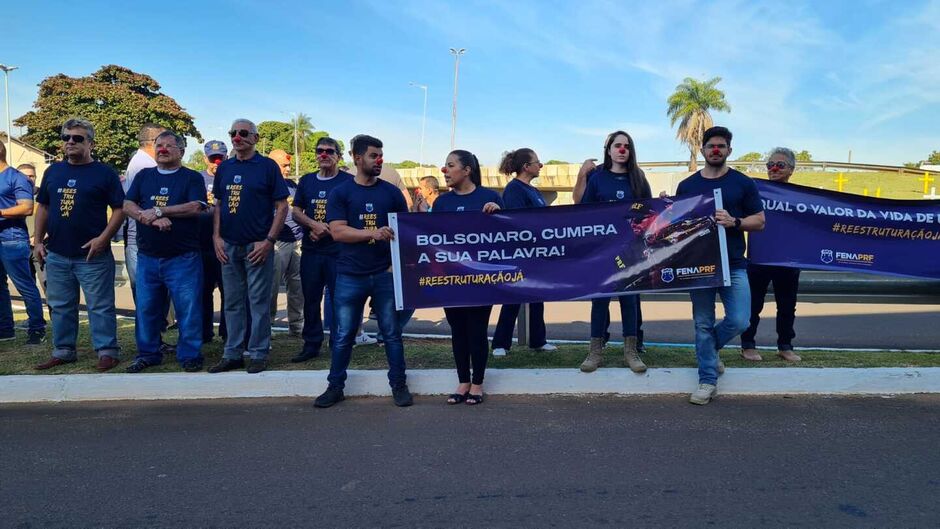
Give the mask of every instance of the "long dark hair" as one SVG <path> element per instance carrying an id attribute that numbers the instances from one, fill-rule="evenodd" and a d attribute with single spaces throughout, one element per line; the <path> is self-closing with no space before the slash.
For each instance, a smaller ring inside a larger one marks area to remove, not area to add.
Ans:
<path id="1" fill-rule="evenodd" d="M 521 173 L 525 165 L 530 162 L 535 152 L 529 148 L 522 148 L 515 150 L 504 153 L 504 154 L 499 166 L 499 172 L 507 176 L 517 175 Z"/>
<path id="2" fill-rule="evenodd" d="M 612 159 L 609 153 L 610 148 L 616 137 L 622 135 L 626 136 L 629 142 L 629 156 L 626 163 L 627 175 L 633 195 L 638 198 L 652 198 L 651 189 L 643 171 L 638 166 L 636 155 L 636 146 L 632 137 L 626 132 L 621 130 L 617 130 L 608 135 L 604 147 L 604 160 L 603 165 L 604 169 L 610 171 L 612 167 Z"/>
<path id="3" fill-rule="evenodd" d="M 456 156 L 462 165 L 470 168 L 470 172 L 469 177 L 472 183 L 479 187 L 482 186 L 482 181 L 480 165 L 476 156 L 470 152 L 465 150 L 455 150 L 448 154 Z"/>

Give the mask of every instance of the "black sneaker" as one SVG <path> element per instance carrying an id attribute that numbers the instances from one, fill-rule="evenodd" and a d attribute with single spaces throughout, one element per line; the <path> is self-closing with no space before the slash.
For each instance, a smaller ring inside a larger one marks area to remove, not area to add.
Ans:
<path id="1" fill-rule="evenodd" d="M 46 338 L 45 331 L 28 331 L 28 338 L 25 345 L 39 345 L 45 342 Z"/>
<path id="2" fill-rule="evenodd" d="M 170 355 L 174 355 L 176 352 L 176 347 L 175 345 L 164 342 L 161 339 L 161 343 L 159 348 L 159 352 L 165 356 Z"/>
<path id="3" fill-rule="evenodd" d="M 204 364 L 203 360 L 201 359 L 191 359 L 187 360 L 182 363 L 182 367 L 185 372 L 197 372 L 202 371 Z"/>
<path id="4" fill-rule="evenodd" d="M 290 359 L 290 363 L 301 363 L 319 357 L 320 353 L 319 349 L 315 350 L 303 351 Z"/>
<path id="5" fill-rule="evenodd" d="M 251 359 L 246 370 L 248 374 L 249 373 L 253 374 L 262 372 L 266 370 L 267 364 L 265 359 Z"/>
<path id="6" fill-rule="evenodd" d="M 0 341 L 7 341 L 14 340 L 15 338 L 15 331 L 9 331 L 11 332 L 1 334 L 0 337 Z"/>
<path id="7" fill-rule="evenodd" d="M 243 359 L 233 359 L 223 358 L 219 363 L 211 367 L 207 371 L 210 373 L 218 373 L 225 372 L 237 369 L 243 369 L 245 365 Z"/>
<path id="8" fill-rule="evenodd" d="M 413 405 L 413 398 L 406 383 L 392 388 L 393 398 L 395 405 L 399 407 L 407 407 Z"/>
<path id="9" fill-rule="evenodd" d="M 159 364 L 154 364 L 143 359 L 139 358 L 133 361 L 125 370 L 128 373 L 138 373 L 143 371 L 148 368 Z"/>
<path id="10" fill-rule="evenodd" d="M 324 393 L 317 397 L 313 405 L 318 408 L 328 408 L 344 400 L 344 396 L 343 389 L 333 386 L 329 386 Z"/>

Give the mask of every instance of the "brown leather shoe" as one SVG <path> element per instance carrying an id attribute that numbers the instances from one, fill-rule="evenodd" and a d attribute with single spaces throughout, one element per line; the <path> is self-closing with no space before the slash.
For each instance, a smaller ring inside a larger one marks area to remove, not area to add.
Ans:
<path id="1" fill-rule="evenodd" d="M 97 364 L 96 369 L 100 372 L 104 372 L 110 370 L 116 366 L 121 362 L 117 358 L 105 355 L 100 357 Z"/>
<path id="2" fill-rule="evenodd" d="M 44 363 L 38 365 L 33 368 L 36 370 L 45 370 L 61 365 L 72 363 L 76 361 L 75 359 L 71 360 L 64 360 L 56 357 L 52 357 L 51 359 Z"/>
<path id="3" fill-rule="evenodd" d="M 782 350 L 777 352 L 777 356 L 789 362 L 801 362 L 801 357 L 793 352 L 792 350 Z"/>
<path id="4" fill-rule="evenodd" d="M 762 357 L 756 349 L 743 349 L 741 355 L 743 359 L 750 361 L 762 361 Z"/>

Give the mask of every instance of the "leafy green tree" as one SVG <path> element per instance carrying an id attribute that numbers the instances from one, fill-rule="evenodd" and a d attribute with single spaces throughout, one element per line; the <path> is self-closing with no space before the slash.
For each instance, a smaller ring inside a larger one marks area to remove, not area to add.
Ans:
<path id="1" fill-rule="evenodd" d="M 697 171 L 697 155 L 700 149 L 705 130 L 714 125 L 710 110 L 730 112 L 730 107 L 725 99 L 725 94 L 715 86 L 720 82 L 721 77 L 715 77 L 707 81 L 702 82 L 692 78 L 685 78 L 683 82 L 677 86 L 675 91 L 667 100 L 667 114 L 673 127 L 679 121 L 676 138 L 690 149 L 689 171 Z"/>
<path id="2" fill-rule="evenodd" d="M 569 162 L 560 160 L 552 159 L 545 163 L 545 165 L 565 165 L 569 164 Z"/>
<path id="3" fill-rule="evenodd" d="M 160 92 L 160 84 L 151 77 L 118 65 L 108 65 L 85 77 L 70 77 L 60 73 L 41 81 L 34 109 L 14 120 L 15 125 L 27 127 L 28 132 L 21 139 L 48 152 L 57 153 L 61 148 L 60 132 L 62 124 L 69 118 L 78 117 L 89 120 L 95 127 L 95 158 L 119 170 L 123 170 L 138 147 L 137 135 L 142 124 L 150 122 L 164 126 L 184 136 L 194 137 L 201 142 L 202 138 L 195 126 L 193 118 L 171 97 Z"/>
<path id="4" fill-rule="evenodd" d="M 201 171 L 205 170 L 207 166 L 203 150 L 202 149 L 198 149 L 191 153 L 188 158 L 184 163 L 185 166 L 193 170 L 197 171 Z"/>
<path id="5" fill-rule="evenodd" d="M 810 152 L 805 149 L 795 153 L 795 157 L 797 162 L 808 162 L 812 161 L 812 156 Z"/>
<path id="6" fill-rule="evenodd" d="M 390 164 L 392 168 L 401 169 L 408 169 L 415 168 L 419 167 L 419 163 L 411 160 L 405 160 L 398 163 L 394 163 Z"/>
<path id="7" fill-rule="evenodd" d="M 264 121 L 257 125 L 259 140 L 256 147 L 258 152 L 265 155 L 276 148 L 280 148 L 275 146 L 275 140 L 282 135 L 289 132 L 292 134 L 293 128 L 289 123 L 274 121 Z M 291 141 L 290 149 L 293 150 L 293 145 Z"/>
<path id="8" fill-rule="evenodd" d="M 758 162 L 762 160 L 764 156 L 763 154 L 756 152 L 749 152 L 737 158 L 737 161 L 746 162 Z"/>
<path id="9" fill-rule="evenodd" d="M 940 151 L 934 151 L 931 152 L 926 161 L 927 164 L 935 165 L 940 164 Z"/>

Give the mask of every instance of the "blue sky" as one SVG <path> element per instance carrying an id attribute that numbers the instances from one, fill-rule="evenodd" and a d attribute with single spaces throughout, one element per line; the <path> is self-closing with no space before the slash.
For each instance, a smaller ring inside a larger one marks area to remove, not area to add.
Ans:
<path id="1" fill-rule="evenodd" d="M 332 2 L 243 1 L 126 3 L 88 0 L 14 2 L 4 8 L 4 33 L 0 62 L 21 67 L 11 74 L 11 103 L 15 117 L 30 109 L 40 80 L 57 72 L 80 77 L 112 62 L 152 76 L 193 116 L 205 139 L 221 138 L 234 117 L 288 121 L 290 112 L 308 113 L 316 127 L 344 140 L 364 131 L 384 139 L 387 160 L 418 159 L 423 95 L 410 81 L 429 85 L 425 162 L 440 164 L 449 149 L 454 62 L 449 47 L 466 47 L 460 70 L 457 146 L 476 152 L 483 163 L 496 163 L 502 151 L 523 146 L 534 147 L 544 161 L 553 158 L 574 162 L 601 155 L 604 134 L 621 127 L 633 134 L 641 162 L 687 159 L 665 115 L 665 99 L 686 76 L 704 79 L 719 75 L 732 112 L 714 114 L 715 122 L 733 129 L 735 156 L 780 145 L 810 150 L 815 159 L 845 160 L 851 148 L 855 162 L 896 164 L 920 160 L 940 145 L 940 1 L 765 2 L 749 1 L 493 1 L 428 2 L 415 0 Z"/>

